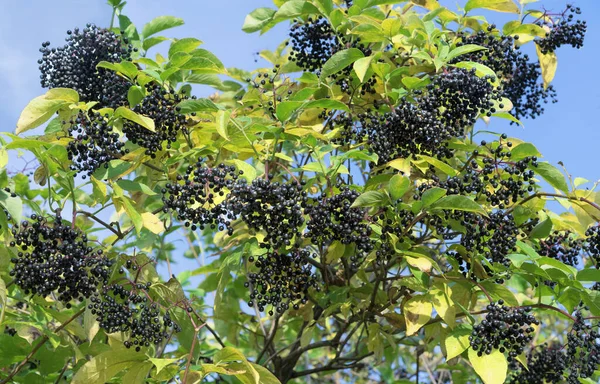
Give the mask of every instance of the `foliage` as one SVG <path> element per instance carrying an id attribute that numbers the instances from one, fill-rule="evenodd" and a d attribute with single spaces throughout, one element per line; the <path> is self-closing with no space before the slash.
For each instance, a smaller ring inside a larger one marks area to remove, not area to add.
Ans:
<path id="1" fill-rule="evenodd" d="M 195 38 L 171 39 L 160 34 L 184 23 L 178 18 L 162 15 L 138 29 L 123 12 L 124 3 L 110 0 L 114 16 L 109 29 L 89 25 L 69 32 L 65 47 L 42 46 L 41 85 L 49 91 L 31 101 L 22 113 L 15 131 L 0 138 L 0 301 L 0 382 L 151 383 L 163 382 L 286 383 L 319 382 L 420 383 L 592 383 L 600 380 L 597 320 L 600 316 L 600 198 L 595 186 L 544 161 L 534 144 L 479 128 L 482 123 L 523 124 L 519 119 L 539 116 L 557 93 L 550 83 L 557 69 L 556 49 L 562 45 L 582 47 L 586 24 L 574 19 L 581 11 L 573 6 L 558 14 L 530 9 L 530 0 L 469 0 L 461 11 L 453 11 L 432 0 L 276 0 L 277 9 L 259 8 L 246 17 L 242 30 L 265 33 L 278 23 L 290 23 L 290 39 L 275 50 L 259 53 L 269 66 L 253 72 L 226 66 Z M 476 13 L 483 10 L 509 13 L 515 18 L 499 28 Z M 33 156 L 35 171 L 15 171 L 8 161 L 18 155 Z M 218 92 L 206 99 L 193 96 L 193 84 L 209 85 Z M 175 276 L 170 273 L 173 262 L 200 265 Z M 169 277 L 158 274 L 157 265 L 168 268 Z M 525 53 L 528 49 L 537 52 L 537 62 Z M 156 45 L 163 53 L 149 54 Z"/>

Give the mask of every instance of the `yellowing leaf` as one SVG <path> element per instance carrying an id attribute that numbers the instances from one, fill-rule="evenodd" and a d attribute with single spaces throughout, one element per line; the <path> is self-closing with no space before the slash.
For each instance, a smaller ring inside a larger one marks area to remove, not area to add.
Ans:
<path id="1" fill-rule="evenodd" d="M 139 114 L 125 107 L 119 107 L 115 112 L 114 117 L 121 117 L 131 121 L 155 133 L 155 125 L 152 119 L 145 116 Z"/>
<path id="2" fill-rule="evenodd" d="M 367 72 L 370 66 L 373 56 L 367 56 L 369 57 L 365 57 L 361 58 L 354 62 L 353 67 L 360 81 L 363 82 Z"/>
<path id="3" fill-rule="evenodd" d="M 216 127 L 217 131 L 221 137 L 223 137 L 225 140 L 230 141 L 227 128 L 229 121 L 230 116 L 230 112 L 228 111 L 220 111 L 217 113 L 216 120 Z"/>
<path id="4" fill-rule="evenodd" d="M 176 363 L 179 359 L 177 358 L 170 359 L 162 358 L 150 358 L 149 360 L 153 363 L 157 370 L 157 374 L 168 365 Z"/>
<path id="5" fill-rule="evenodd" d="M 464 325 L 460 325 L 453 330 L 450 334 L 448 334 L 444 340 L 444 344 L 446 349 L 446 359 L 449 360 L 455 357 L 460 355 L 470 346 L 469 337 L 472 331 L 470 328 Z"/>
<path id="6" fill-rule="evenodd" d="M 165 228 L 163 222 L 154 214 L 150 212 L 146 212 L 141 214 L 143 222 L 143 226 L 155 234 L 159 234 L 163 232 Z"/>
<path id="7" fill-rule="evenodd" d="M 99 354 L 93 358 L 82 366 L 73 377 L 72 384 L 102 384 L 108 381 L 121 371 L 130 368 L 147 359 L 145 355 L 132 349 L 126 349 L 122 347 Z"/>
<path id="8" fill-rule="evenodd" d="M 403 307 L 403 311 L 406 322 L 406 334 L 409 336 L 415 334 L 430 320 L 433 307 L 427 296 L 415 296 L 407 301 Z"/>
<path id="9" fill-rule="evenodd" d="M 31 129 L 36 128 L 48 120 L 60 109 L 70 104 L 78 102 L 79 97 L 76 91 L 66 88 L 55 88 L 50 90 L 45 94 L 31 100 L 22 112 L 17 123 L 16 132 L 17 135 Z"/>
<path id="10" fill-rule="evenodd" d="M 454 327 L 455 323 L 455 308 L 451 299 L 450 298 L 452 294 L 450 287 L 446 284 L 438 284 L 428 292 L 431 299 L 432 304 L 436 311 L 444 321 L 447 324 L 452 328 Z"/>
<path id="11" fill-rule="evenodd" d="M 471 348 L 469 348 L 468 353 L 469 360 L 477 374 L 479 375 L 485 384 L 504 384 L 507 374 L 508 364 L 506 358 L 503 353 L 499 352 L 498 350 L 494 350 L 491 354 L 488 355 L 484 353 L 480 358 L 477 351 L 475 351 Z"/>
<path id="12" fill-rule="evenodd" d="M 477 8 L 481 8 L 493 10 L 501 12 L 505 12 L 518 14 L 520 11 L 519 7 L 511 0 L 469 0 L 464 8 L 467 12 L 473 9 Z"/>
<path id="13" fill-rule="evenodd" d="M 540 51 L 539 45 L 535 44 L 538 57 L 542 74 L 545 89 L 551 83 L 555 76 L 557 68 L 557 57 L 554 52 L 550 52 L 545 54 Z"/>
<path id="14" fill-rule="evenodd" d="M 424 257 L 421 258 L 405 256 L 405 259 L 408 264 L 418 269 L 423 272 L 430 272 L 432 268 L 433 264 L 432 263 L 428 258 Z"/>

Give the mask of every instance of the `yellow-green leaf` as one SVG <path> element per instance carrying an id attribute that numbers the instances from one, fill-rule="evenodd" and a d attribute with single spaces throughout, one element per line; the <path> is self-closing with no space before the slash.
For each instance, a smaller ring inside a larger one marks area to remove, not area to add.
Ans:
<path id="1" fill-rule="evenodd" d="M 230 111 L 220 111 L 217 113 L 216 120 L 216 128 L 219 135 L 228 141 L 230 141 L 230 140 L 227 129 L 230 117 Z"/>
<path id="2" fill-rule="evenodd" d="M 542 53 L 538 45 L 535 44 L 538 57 L 542 74 L 544 85 L 545 88 L 551 83 L 555 76 L 557 68 L 557 57 L 555 52 Z"/>
<path id="3" fill-rule="evenodd" d="M 507 374 L 508 364 L 506 358 L 503 353 L 499 352 L 498 350 L 494 350 L 491 354 L 488 355 L 484 353 L 482 356 L 478 356 L 478 352 L 473 350 L 472 348 L 469 348 L 468 353 L 469 360 L 477 374 L 479 375 L 485 384 L 504 384 Z"/>
<path id="4" fill-rule="evenodd" d="M 348 66 L 352 64 L 359 59 L 364 57 L 363 52 L 356 48 L 350 48 L 338 52 L 331 56 L 323 66 L 320 77 L 323 79 L 336 73 L 340 71 Z"/>
<path id="5" fill-rule="evenodd" d="M 462 354 L 470 345 L 469 337 L 471 334 L 472 330 L 470 327 L 463 325 L 458 325 L 453 331 L 448 334 L 444 340 L 444 344 L 446 351 L 446 359 L 449 360 L 453 358 Z"/>
<path id="6" fill-rule="evenodd" d="M 501 12 L 513 13 L 518 14 L 520 11 L 519 7 L 511 0 L 469 0 L 464 8 L 467 12 L 473 9 L 477 8 L 481 8 L 493 10 Z"/>
<path id="7" fill-rule="evenodd" d="M 74 376 L 71 382 L 74 384 L 103 384 L 112 379 L 115 375 L 124 370 L 130 368 L 147 359 L 145 355 L 132 350 L 121 347 L 115 350 L 111 350 L 100 354 L 90 360 L 81 367 Z"/>
<path id="8" fill-rule="evenodd" d="M 424 296 L 415 296 L 407 301 L 403 307 L 403 311 L 406 322 L 406 334 L 409 336 L 415 334 L 430 320 L 433 307 L 428 297 Z"/>
<path id="9" fill-rule="evenodd" d="M 22 112 L 18 120 L 15 134 L 19 134 L 39 126 L 48 120 L 60 109 L 70 104 L 78 102 L 79 97 L 76 91 L 66 88 L 55 88 L 50 90 L 45 94 L 31 100 Z"/>
<path id="10" fill-rule="evenodd" d="M 165 228 L 163 222 L 154 214 L 150 212 L 145 212 L 141 214 L 143 222 L 143 226 L 155 234 L 159 234 L 163 232 Z"/>
<path id="11" fill-rule="evenodd" d="M 367 56 L 369 57 L 365 57 L 361 58 L 354 62 L 353 67 L 360 81 L 363 82 L 367 72 L 373 59 L 373 56 Z"/>
<path id="12" fill-rule="evenodd" d="M 131 121 L 138 124 L 143 127 L 155 133 L 155 125 L 152 119 L 145 116 L 139 114 L 125 107 L 119 107 L 115 112 L 114 117 L 121 117 Z"/>

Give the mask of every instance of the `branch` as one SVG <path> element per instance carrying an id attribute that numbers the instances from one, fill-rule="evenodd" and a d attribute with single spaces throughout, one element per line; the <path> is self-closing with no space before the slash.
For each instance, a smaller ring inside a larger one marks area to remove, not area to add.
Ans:
<path id="1" fill-rule="evenodd" d="M 24 360 L 19 363 L 13 370 L 4 380 L 0 381 L 0 384 L 6 384 L 12 382 L 12 378 L 19 373 L 22 368 L 28 363 L 35 354 L 49 339 L 48 335 L 44 335 L 27 356 Z M 85 312 L 85 306 L 72 316 L 64 323 L 54 330 L 54 333 L 57 333 L 63 329 L 74 320 Z"/>
<path id="2" fill-rule="evenodd" d="M 277 327 L 279 320 L 279 315 L 276 315 L 275 320 L 273 321 L 269 336 L 265 343 L 264 347 L 259 354 L 256 360 L 257 364 L 258 363 L 269 348 L 271 345 L 277 332 Z"/>

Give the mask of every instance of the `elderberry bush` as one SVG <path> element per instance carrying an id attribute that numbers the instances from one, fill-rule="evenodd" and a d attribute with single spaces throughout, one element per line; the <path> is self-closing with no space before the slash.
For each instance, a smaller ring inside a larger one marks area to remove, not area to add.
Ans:
<path id="1" fill-rule="evenodd" d="M 14 266 L 10 273 L 14 278 L 15 284 L 21 288 L 25 294 L 38 295 L 44 297 L 54 292 L 63 303 L 68 303 L 72 300 L 82 300 L 95 293 L 99 284 L 105 284 L 109 276 L 109 272 L 112 262 L 103 254 L 102 250 L 95 250 L 89 245 L 87 236 L 79 230 L 63 223 L 61 216 L 57 213 L 51 223 L 47 218 L 33 214 L 31 218 L 32 222 L 23 221 L 20 226 L 15 225 L 12 230 L 14 240 L 10 242 L 10 246 L 17 249 L 17 257 L 10 259 Z"/>
<path id="2" fill-rule="evenodd" d="M 68 143 L 67 148 L 68 157 L 72 162 L 69 169 L 89 175 L 102 166 L 108 167 L 108 162 L 113 159 L 118 158 L 130 152 L 124 148 L 126 142 L 120 141 L 120 134 L 115 132 L 108 120 L 108 116 L 103 116 L 98 112 L 91 111 L 87 113 L 82 111 L 69 121 L 68 133 L 72 136 L 73 140 Z"/>
<path id="3" fill-rule="evenodd" d="M 544 112 L 543 104 L 550 102 L 557 103 L 555 88 L 551 85 L 545 88 L 541 76 L 540 64 L 529 60 L 529 56 L 521 51 L 517 44 L 517 37 L 498 35 L 493 34 L 494 27 L 492 24 L 486 31 L 480 31 L 471 35 L 459 34 L 460 39 L 456 47 L 473 44 L 481 46 L 487 49 L 468 53 L 453 61 L 472 61 L 486 65 L 494 71 L 501 81 L 502 95 L 512 102 L 514 108 L 509 112 L 518 119 L 526 117 L 534 119 Z"/>
<path id="4" fill-rule="evenodd" d="M 419 154 L 427 154 L 442 158 L 452 157 L 453 151 L 446 145 L 448 139 L 464 136 L 466 127 L 473 125 L 480 114 L 490 116 L 495 110 L 493 101 L 500 101 L 501 97 L 498 90 L 493 87 L 488 76 L 481 78 L 477 77 L 474 70 L 454 69 L 431 78 L 431 83 L 423 90 L 415 90 L 414 102 L 404 97 L 400 104 L 393 112 L 384 114 L 378 123 L 370 123 L 359 134 L 367 137 L 370 150 L 378 155 L 380 164 L 400 157 L 406 158 Z"/>
<path id="5" fill-rule="evenodd" d="M 232 166 L 227 166 L 221 163 L 216 167 L 207 167 L 200 158 L 194 165 L 188 166 L 185 174 L 177 176 L 177 183 L 168 183 L 162 191 L 163 195 L 163 212 L 176 211 L 177 219 L 185 223 L 185 226 L 195 230 L 199 227 L 202 231 L 207 226 L 213 229 L 217 228 L 221 230 L 227 229 L 229 234 L 233 233 L 230 223 L 231 216 L 225 206 L 224 200 L 226 192 L 230 190 L 242 172 L 237 170 Z"/>
<path id="6" fill-rule="evenodd" d="M 308 259 L 316 256 L 309 251 L 304 249 L 294 249 L 288 253 L 280 253 L 276 251 L 268 252 L 255 260 L 253 256 L 248 257 L 249 263 L 254 265 L 259 271 L 248 273 L 248 280 L 245 284 L 246 288 L 251 288 L 249 306 L 257 305 L 259 311 L 263 311 L 270 305 L 279 313 L 283 313 L 291 307 L 295 310 L 299 309 L 300 305 L 307 302 L 307 294 L 310 287 L 320 291 L 318 282 L 313 273 Z M 273 311 L 269 311 L 269 315 L 273 315 Z"/>
<path id="7" fill-rule="evenodd" d="M 127 94 L 130 84 L 125 80 L 112 71 L 96 67 L 102 61 L 113 63 L 130 60 L 133 49 L 131 45 L 127 45 L 127 40 L 106 29 L 97 27 L 93 24 L 89 24 L 81 30 L 77 27 L 72 31 L 67 31 L 66 46 L 55 48 L 49 48 L 50 42 L 43 43 L 41 48 L 42 58 L 38 60 L 42 88 L 71 88 L 78 92 L 81 101 L 87 102 L 96 101 L 103 107 L 115 108 L 127 104 Z"/>
<path id="8" fill-rule="evenodd" d="M 178 133 L 186 131 L 186 116 L 178 112 L 177 104 L 188 97 L 179 94 L 172 90 L 165 89 L 157 84 L 149 83 L 146 87 L 146 95 L 139 104 L 135 106 L 132 110 L 137 113 L 149 117 L 154 121 L 155 127 L 154 132 L 132 121 L 123 119 L 123 132 L 129 141 L 146 149 L 145 154 L 155 158 L 155 153 L 163 149 L 163 142 L 167 141 L 166 149 L 170 149 L 172 143 L 176 143 Z"/>
<path id="9" fill-rule="evenodd" d="M 151 284 L 131 283 L 129 287 L 119 284 L 105 285 L 100 292 L 91 297 L 88 307 L 99 323 L 100 327 L 108 333 L 121 332 L 127 332 L 128 338 L 123 344 L 128 348 L 134 347 L 139 352 L 141 348 L 159 344 L 168 339 L 171 332 L 178 332 L 182 330 L 171 318 L 168 311 L 164 309 L 157 303 L 151 301 L 147 291 Z"/>
<path id="10" fill-rule="evenodd" d="M 522 307 L 514 308 L 505 306 L 503 301 L 499 299 L 498 303 L 493 302 L 486 307 L 487 313 L 484 320 L 479 324 L 475 326 L 471 335 L 469 338 L 471 347 L 477 352 L 478 356 L 485 354 L 491 354 L 493 350 L 498 350 L 502 353 L 508 353 L 508 360 L 511 361 L 522 353 L 528 343 L 532 340 L 533 324 L 538 325 L 539 323 L 534 316 L 529 314 L 532 308 L 526 307 Z"/>
<path id="11" fill-rule="evenodd" d="M 240 217 L 251 229 L 258 231 L 264 231 L 266 235 L 261 246 L 268 249 L 272 247 L 275 251 L 282 247 L 297 246 L 301 239 L 300 229 L 305 220 L 303 211 L 306 206 L 308 198 L 306 193 L 303 189 L 303 183 L 292 181 L 284 183 L 274 182 L 262 178 L 253 180 L 251 184 L 247 184 L 244 178 L 234 184 L 226 204 L 228 209 L 235 215 Z"/>
<path id="12" fill-rule="evenodd" d="M 570 45 L 574 48 L 582 48 L 587 29 L 587 25 L 586 21 L 577 20 L 573 22 L 575 15 L 581 15 L 581 9 L 577 7 L 567 4 L 567 8 L 558 20 L 554 20 L 551 18 L 541 18 L 537 25 L 548 28 L 549 30 L 544 38 L 535 40 L 542 53 L 547 54 L 553 52 L 560 47 L 564 45 Z"/>
<path id="13" fill-rule="evenodd" d="M 367 210 L 363 208 L 352 208 L 351 206 L 360 194 L 346 186 L 338 186 L 340 192 L 330 197 L 322 195 L 314 199 L 313 203 L 308 206 L 305 211 L 309 217 L 306 236 L 314 244 L 327 245 L 336 240 L 344 244 L 355 244 L 356 252 L 351 258 L 351 268 L 358 268 L 360 260 L 373 249 L 373 244 L 370 238 L 372 231 L 366 219 Z"/>

